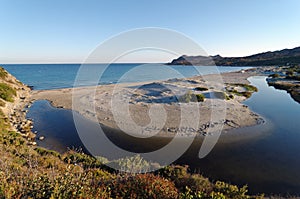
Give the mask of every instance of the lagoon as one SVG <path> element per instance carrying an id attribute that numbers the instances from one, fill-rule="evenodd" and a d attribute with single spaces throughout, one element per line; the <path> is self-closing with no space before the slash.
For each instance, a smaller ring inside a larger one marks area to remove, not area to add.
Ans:
<path id="1" fill-rule="evenodd" d="M 191 146 L 182 157 L 175 162 L 178 164 L 188 164 L 192 171 L 200 172 L 214 180 L 222 180 L 241 185 L 248 184 L 250 193 L 284 194 L 300 194 L 300 126 L 299 120 L 300 110 L 300 105 L 293 100 L 288 93 L 269 87 L 265 81 L 266 77 L 250 77 L 248 80 L 260 90 L 243 103 L 247 105 L 255 112 L 261 115 L 265 118 L 266 122 L 259 126 L 237 129 L 232 132 L 224 133 L 211 153 L 201 160 L 197 157 L 199 148 L 201 145 L 201 139 L 196 139 Z M 82 148 L 85 150 L 78 136 L 73 120 L 72 112 L 68 110 L 54 108 L 46 101 L 36 101 L 31 108 L 27 116 L 34 120 L 34 130 L 38 130 L 38 136 L 42 135 L 47 137 L 44 141 L 39 141 L 39 145 L 64 152 L 68 147 Z M 153 138 L 144 140 L 138 139 L 133 139 L 125 135 L 121 132 L 110 129 L 106 129 L 110 138 L 119 146 L 125 149 L 137 152 L 145 152 L 157 149 L 170 141 L 168 138 Z M 75 117 L 79 117 L 92 130 L 94 125 L 98 125 L 86 119 L 79 114 L 75 114 Z"/>

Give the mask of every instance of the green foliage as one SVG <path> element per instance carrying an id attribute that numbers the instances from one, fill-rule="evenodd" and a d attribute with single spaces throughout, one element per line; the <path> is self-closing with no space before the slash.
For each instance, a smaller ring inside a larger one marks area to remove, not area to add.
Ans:
<path id="1" fill-rule="evenodd" d="M 6 71 L 3 67 L 0 67 L 0 77 L 1 79 L 5 79 L 6 78 L 8 73 Z"/>
<path id="2" fill-rule="evenodd" d="M 237 84 L 231 84 L 231 85 L 239 87 L 242 87 L 246 89 L 246 91 L 255 92 L 259 91 L 258 90 L 255 86 L 247 84 L 235 83 Z"/>
<path id="3" fill-rule="evenodd" d="M 38 147 L 34 149 L 36 152 L 42 156 L 46 156 L 49 155 L 57 157 L 61 158 L 59 157 L 61 157 L 60 153 L 59 153 L 55 151 L 46 149 L 39 147 Z"/>
<path id="4" fill-rule="evenodd" d="M 179 97 L 179 102 L 183 103 L 187 103 L 191 102 L 192 98 L 193 100 L 193 95 L 191 91 L 186 92 L 184 95 L 183 95 Z"/>
<path id="5" fill-rule="evenodd" d="M 6 132 L 8 127 L 9 127 L 7 119 L 3 112 L 0 110 L 0 132 Z"/>
<path id="6" fill-rule="evenodd" d="M 102 166 L 102 163 L 97 159 L 92 156 L 85 154 L 81 152 L 69 151 L 64 155 L 63 159 L 66 163 L 80 165 L 84 168 L 98 168 Z"/>
<path id="7" fill-rule="evenodd" d="M 12 88 L 8 85 L 5 83 L 0 83 L 0 98 L 6 101 L 13 102 L 14 100 L 14 96 L 16 96 L 16 90 Z"/>
<path id="8" fill-rule="evenodd" d="M 181 192 L 186 192 L 186 188 L 190 189 L 194 193 L 199 191 L 204 192 L 210 192 L 212 189 L 212 185 L 207 178 L 204 177 L 198 174 L 192 174 L 188 172 L 188 166 L 182 166 L 177 165 L 173 166 L 168 166 L 160 170 L 159 171 L 159 175 L 160 175 L 174 182 L 176 186 L 179 190 Z"/>
<path id="9" fill-rule="evenodd" d="M 214 190 L 216 193 L 221 193 L 227 196 L 227 198 L 241 199 L 246 198 L 247 194 L 246 196 L 247 190 L 247 186 L 243 186 L 242 188 L 236 187 L 238 186 L 228 184 L 220 181 L 218 181 L 215 183 Z"/>
<path id="10" fill-rule="evenodd" d="M 235 90 L 233 90 L 230 92 L 238 96 L 243 96 L 247 98 L 251 97 L 252 93 L 252 92 L 245 91 L 241 92 L 238 91 L 234 89 Z"/>
<path id="11" fill-rule="evenodd" d="M 197 102 L 203 102 L 205 100 L 205 96 L 202 94 L 196 94 Z"/>
<path id="12" fill-rule="evenodd" d="M 158 176 L 147 173 L 149 174 L 127 175 L 129 176 L 118 177 L 111 182 L 109 186 L 112 191 L 112 198 L 161 198 L 168 199 L 178 198 L 178 191 L 175 186 L 173 182 Z"/>
<path id="13" fill-rule="evenodd" d="M 5 102 L 1 99 L 0 100 L 0 106 L 3 107 L 5 106 Z"/>
<path id="14" fill-rule="evenodd" d="M 228 92 L 231 92 L 229 93 L 234 94 L 238 96 L 243 96 L 247 98 L 251 97 L 251 96 L 253 92 L 257 92 L 259 90 L 254 86 L 246 84 L 242 84 L 236 83 L 238 84 L 228 84 L 235 87 L 241 87 L 245 89 L 245 91 L 239 91 L 235 89 L 229 89 L 228 87 L 226 88 Z M 233 97 L 234 96 L 230 97 L 229 95 L 229 100 L 230 98 L 232 99 Z"/>
<path id="15" fill-rule="evenodd" d="M 180 96 L 179 101 L 179 102 L 183 103 L 196 102 L 203 102 L 205 100 L 205 96 L 202 94 L 195 94 L 191 92 L 193 91 L 187 91 L 184 95 Z"/>
<path id="16" fill-rule="evenodd" d="M 151 170 L 151 163 L 145 160 L 138 154 L 131 157 L 122 158 L 117 160 L 111 161 L 111 162 L 107 164 L 111 166 L 114 168 L 119 168 L 117 169 L 123 172 L 136 173 L 142 173 L 147 172 Z"/>

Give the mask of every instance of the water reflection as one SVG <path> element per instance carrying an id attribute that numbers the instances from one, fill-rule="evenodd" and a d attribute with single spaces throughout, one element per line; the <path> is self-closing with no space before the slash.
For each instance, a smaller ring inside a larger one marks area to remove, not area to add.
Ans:
<path id="1" fill-rule="evenodd" d="M 240 129 L 222 135 L 217 145 L 209 155 L 203 159 L 198 159 L 198 152 L 200 148 L 202 140 L 197 138 L 188 150 L 176 163 L 190 165 L 191 169 L 199 171 L 212 179 L 221 180 L 241 185 L 248 184 L 251 193 L 260 193 L 258 192 L 281 194 L 287 193 L 296 194 L 300 194 L 300 124 L 299 120 L 300 112 L 300 105 L 292 100 L 290 96 L 285 91 L 277 90 L 267 85 L 264 77 L 251 77 L 250 80 L 252 84 L 258 87 L 259 91 L 245 102 L 251 109 L 266 118 L 266 123 L 262 125 Z M 54 149 L 63 152 L 69 147 L 83 147 L 78 136 L 74 125 L 71 110 L 66 110 L 53 108 L 47 101 L 37 101 L 32 106 L 27 116 L 34 119 L 34 130 L 38 130 L 38 135 L 42 135 L 47 138 L 42 141 L 37 141 L 39 145 L 50 149 Z M 157 149 L 168 143 L 170 139 L 165 138 L 135 139 L 120 132 L 105 127 L 105 130 L 110 139 L 121 147 L 128 150 L 138 152 L 145 152 Z M 76 117 L 80 117 L 89 127 L 89 129 L 93 129 L 93 125 L 98 125 L 76 114 Z M 117 153 L 114 158 L 118 158 Z"/>

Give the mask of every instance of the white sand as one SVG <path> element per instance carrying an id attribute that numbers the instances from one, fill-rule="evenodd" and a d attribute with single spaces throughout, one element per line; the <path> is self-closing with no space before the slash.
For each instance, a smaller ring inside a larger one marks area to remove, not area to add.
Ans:
<path id="1" fill-rule="evenodd" d="M 209 97 L 209 93 L 224 90 L 224 83 L 248 83 L 247 78 L 257 74 L 254 69 L 243 73 L 239 72 L 226 73 L 222 74 L 223 84 L 218 75 L 209 75 L 184 79 L 176 79 L 167 81 L 110 85 L 102 85 L 95 87 L 87 87 L 52 90 L 32 91 L 32 96 L 31 100 L 38 100 L 45 99 L 51 101 L 54 106 L 73 110 L 77 111 L 87 118 L 97 121 L 107 126 L 137 133 L 142 133 L 151 135 L 159 131 L 160 134 L 171 134 L 177 132 L 183 133 L 183 135 L 195 132 L 202 135 L 209 133 L 208 128 L 209 124 L 212 129 L 224 125 L 224 132 L 229 129 L 255 125 L 262 121 L 261 117 L 253 112 L 240 102 L 246 99 L 245 97 L 237 96 L 229 100 L 222 100 L 213 98 L 206 98 L 204 102 L 178 103 L 176 96 L 179 97 L 189 90 L 196 94 L 201 93 Z M 209 89 L 208 91 L 195 91 L 195 87 L 205 87 Z M 72 107 L 72 95 L 75 100 Z M 184 114 L 184 118 L 180 117 Z"/>

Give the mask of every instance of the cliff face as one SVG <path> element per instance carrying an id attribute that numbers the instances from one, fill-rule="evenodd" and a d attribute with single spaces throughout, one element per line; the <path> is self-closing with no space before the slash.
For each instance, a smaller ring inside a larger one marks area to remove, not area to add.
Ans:
<path id="1" fill-rule="evenodd" d="M 220 55 L 212 56 L 188 56 L 184 55 L 178 58 L 173 60 L 173 61 L 167 64 L 172 65 L 189 65 L 212 66 L 214 65 L 219 66 L 260 66 L 279 65 L 296 64 L 300 64 L 300 47 L 292 49 L 286 49 L 278 51 L 261 53 L 249 56 L 243 57 L 221 57 Z"/>

